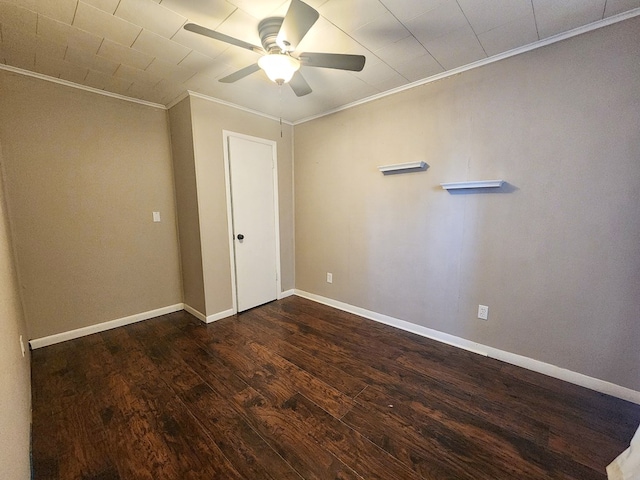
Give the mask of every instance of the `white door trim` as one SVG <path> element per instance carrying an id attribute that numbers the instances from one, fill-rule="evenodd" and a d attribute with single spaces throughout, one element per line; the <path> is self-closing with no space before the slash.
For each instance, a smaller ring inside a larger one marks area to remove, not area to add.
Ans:
<path id="1" fill-rule="evenodd" d="M 235 244 L 233 232 L 233 220 L 231 187 L 230 170 L 229 137 L 235 137 L 271 146 L 272 150 L 273 168 L 274 204 L 275 220 L 276 266 L 276 284 L 277 300 L 282 297 L 281 278 L 280 243 L 279 212 L 278 177 L 277 146 L 277 142 L 275 141 L 252 136 L 226 130 L 223 130 L 223 145 L 225 176 L 225 183 L 227 211 L 228 236 L 231 272 L 232 306 L 233 314 L 238 313 L 236 274 L 235 249 Z"/>

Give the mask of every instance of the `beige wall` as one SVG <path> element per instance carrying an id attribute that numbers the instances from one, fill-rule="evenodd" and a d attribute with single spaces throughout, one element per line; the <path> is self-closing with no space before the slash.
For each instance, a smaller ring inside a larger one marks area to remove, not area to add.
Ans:
<path id="1" fill-rule="evenodd" d="M 313 121 L 295 126 L 296 288 L 572 370 L 640 391 L 640 134 L 640 17 L 597 31 Z M 447 193 L 438 186 L 441 182 L 504 178 L 510 185 L 496 192 Z M 375 166 L 421 160 L 430 165 L 426 172 L 383 176 Z M 489 322 L 476 319 L 479 303 L 489 305 Z M 326 272 L 333 272 L 333 284 L 325 283 Z"/>
<path id="2" fill-rule="evenodd" d="M 0 133 L 6 165 L 7 197 L 12 220 L 26 320 L 31 338 L 38 338 L 128 316 L 182 302 L 168 118 L 166 111 L 99 95 L 7 72 L 0 72 L 2 95 L 0 99 Z M 152 223 L 152 211 L 161 211 L 162 223 Z"/>
<path id="3" fill-rule="evenodd" d="M 281 273 L 282 290 L 292 289 L 294 285 L 293 203 L 292 158 L 292 126 L 283 125 L 281 138 L 279 122 L 202 98 L 191 96 L 191 107 L 200 225 L 206 306 L 206 315 L 214 315 L 232 308 L 231 276 L 225 183 L 223 141 L 223 129 L 271 140 L 277 141 L 278 166 Z"/>
<path id="4" fill-rule="evenodd" d="M 169 110 L 173 159 L 178 224 L 183 286 L 184 303 L 203 314 L 206 312 L 205 303 L 198 202 L 198 196 L 196 180 L 190 102 L 188 97 Z"/>
<path id="5" fill-rule="evenodd" d="M 9 231 L 8 215 L 6 209 L 2 168 L 0 168 L 0 446 L 0 478 L 9 480 L 30 479 L 30 460 L 29 456 L 30 440 L 31 402 L 29 359 L 28 349 L 26 356 L 22 356 L 19 340 L 21 334 L 26 343 L 27 334 L 20 301 Z M 0 150 L 0 167 L 2 167 L 2 154 Z"/>

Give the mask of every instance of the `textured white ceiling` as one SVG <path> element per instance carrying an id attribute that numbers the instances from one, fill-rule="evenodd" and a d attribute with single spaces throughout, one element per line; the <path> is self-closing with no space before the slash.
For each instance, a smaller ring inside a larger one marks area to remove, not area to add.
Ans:
<path id="1" fill-rule="evenodd" d="M 182 27 L 187 22 L 196 23 L 259 46 L 257 27 L 260 19 L 270 16 L 285 16 L 290 0 L 0 0 L 0 62 L 11 66 L 149 102 L 167 105 L 188 90 L 292 121 L 314 116 L 352 102 L 421 80 L 619 14 L 640 8 L 640 0 L 307 0 L 320 14 L 320 18 L 299 45 L 297 51 L 363 54 L 368 59 L 362 73 L 303 67 L 302 72 L 314 93 L 297 98 L 288 86 L 278 87 L 260 71 L 233 84 L 222 84 L 217 80 L 258 60 L 258 54 L 186 31 Z"/>

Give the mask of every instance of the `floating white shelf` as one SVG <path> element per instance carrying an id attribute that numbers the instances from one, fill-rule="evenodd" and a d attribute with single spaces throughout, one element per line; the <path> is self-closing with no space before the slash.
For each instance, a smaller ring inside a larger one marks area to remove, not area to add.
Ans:
<path id="1" fill-rule="evenodd" d="M 413 170 L 424 169 L 428 165 L 422 161 L 417 162 L 412 162 L 381 166 L 377 167 L 379 171 L 383 173 L 400 172 L 406 170 Z"/>
<path id="2" fill-rule="evenodd" d="M 442 188 L 446 190 L 465 189 L 490 188 L 495 188 L 500 187 L 506 182 L 501 179 L 499 180 L 471 181 L 459 182 L 441 183 Z"/>

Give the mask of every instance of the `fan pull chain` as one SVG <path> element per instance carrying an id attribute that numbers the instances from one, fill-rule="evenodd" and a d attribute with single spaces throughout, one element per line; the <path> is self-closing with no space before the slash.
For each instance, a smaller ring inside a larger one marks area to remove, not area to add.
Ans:
<path id="1" fill-rule="evenodd" d="M 279 105 L 280 109 L 279 114 L 279 118 L 280 130 L 281 138 L 283 137 L 282 120 L 282 113 L 283 109 L 282 104 L 282 83 L 280 83 L 279 86 Z"/>

